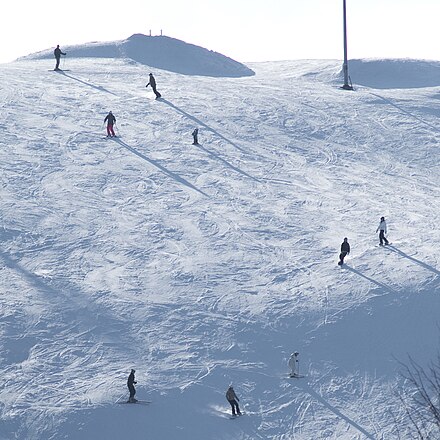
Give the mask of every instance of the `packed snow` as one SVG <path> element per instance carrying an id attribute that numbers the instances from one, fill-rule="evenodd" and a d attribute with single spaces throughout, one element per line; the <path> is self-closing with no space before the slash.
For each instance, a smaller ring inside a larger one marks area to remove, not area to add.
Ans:
<path id="1" fill-rule="evenodd" d="M 439 338 L 440 275 L 439 144 L 440 89 L 430 80 L 416 88 L 386 88 L 395 79 L 386 75 L 386 60 L 377 60 L 376 89 L 356 85 L 356 91 L 341 91 L 340 61 L 293 61 L 250 64 L 255 77 L 223 78 L 177 74 L 125 59 L 65 58 L 62 72 L 53 72 L 54 60 L 26 60 L 0 66 L 1 181 L 0 439 L 76 439 L 227 440 L 395 439 L 394 421 L 404 417 L 395 394 L 403 385 L 398 365 L 410 355 L 423 365 L 436 356 Z M 245 415 L 232 421 L 225 391 L 232 382 Z M 129 397 L 126 382 L 131 369 L 136 369 L 137 398 L 152 403 L 118 405 Z M 388 220 L 390 247 L 379 247 L 376 230 L 381 215 Z M 110 109 L 117 116 L 117 139 L 106 139 L 103 120 Z M 292 351 L 298 351 L 301 378 L 289 379 L 287 362 Z M 340 244 L 347 236 L 352 250 L 342 268 L 337 265 Z M 146 87 L 149 72 L 154 71 L 161 101 Z M 200 145 L 192 145 L 192 130 L 198 127 Z"/>
<path id="2" fill-rule="evenodd" d="M 173 38 L 165 36 L 148 36 L 141 34 L 135 34 L 124 40 L 105 42 L 92 42 L 87 44 L 63 47 L 64 52 L 68 52 L 69 58 L 91 57 L 96 58 L 120 58 L 155 68 L 188 75 L 199 75 L 215 77 L 236 77 L 251 76 L 255 73 L 247 66 L 220 53 Z M 47 49 L 40 52 L 23 57 L 22 59 L 53 59 L 53 49 Z"/>

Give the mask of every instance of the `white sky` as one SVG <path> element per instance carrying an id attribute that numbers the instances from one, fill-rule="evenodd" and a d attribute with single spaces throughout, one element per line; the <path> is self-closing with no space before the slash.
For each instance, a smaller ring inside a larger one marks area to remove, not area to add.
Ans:
<path id="1" fill-rule="evenodd" d="M 2 4 L 0 34 L 2 44 L 0 62 L 8 62 L 20 56 L 48 48 L 95 41 L 122 40 L 135 33 L 159 35 L 162 28 L 163 34 L 216 51 L 242 62 L 307 58 L 325 58 L 342 59 L 342 0 L 113 0 L 99 1 L 87 0 L 61 1 L 49 0 L 6 0 L 7 4 Z M 349 58 L 390 57 L 440 59 L 440 0 L 347 0 L 348 29 L 349 33 Z"/>

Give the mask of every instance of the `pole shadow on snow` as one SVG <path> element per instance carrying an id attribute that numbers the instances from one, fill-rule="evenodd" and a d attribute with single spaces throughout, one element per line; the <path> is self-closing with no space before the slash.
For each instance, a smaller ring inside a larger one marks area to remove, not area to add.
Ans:
<path id="1" fill-rule="evenodd" d="M 218 132 L 197 118 L 191 115 L 178 107 L 169 101 L 165 99 L 161 98 L 160 101 L 163 102 L 183 115 L 188 118 L 195 122 L 199 125 L 202 126 L 234 147 L 244 153 L 248 153 L 240 147 L 235 143 L 228 139 Z"/>
<path id="2" fill-rule="evenodd" d="M 438 132 L 440 129 L 436 126 L 426 121 L 420 117 L 414 114 L 403 108 L 403 107 L 396 104 L 389 99 L 375 93 L 370 94 L 382 100 L 386 103 L 394 107 L 403 113 L 411 117 L 421 123 L 427 126 L 428 126 Z"/>
<path id="3" fill-rule="evenodd" d="M 343 267 L 361 277 L 374 284 L 382 289 L 391 293 L 397 293 L 395 290 L 383 283 L 375 280 L 372 278 L 365 275 L 359 271 L 347 265 L 344 265 Z"/>
<path id="4" fill-rule="evenodd" d="M 308 394 L 338 417 L 345 421 L 364 435 L 367 439 L 376 440 L 376 438 L 357 423 L 342 413 L 342 412 L 332 405 L 313 389 L 311 388 L 309 384 L 299 384 L 298 387 Z"/>
<path id="5" fill-rule="evenodd" d="M 177 174 L 170 171 L 166 168 L 154 160 L 149 158 L 135 149 L 124 142 L 118 138 L 111 138 L 123 147 L 130 151 L 137 156 L 142 159 L 146 161 L 157 168 L 166 175 L 170 177 L 177 182 L 193 190 L 206 197 L 210 197 L 208 195 L 180 176 Z"/>
<path id="6" fill-rule="evenodd" d="M 196 147 L 207 153 L 209 155 L 215 159 L 221 162 L 228 167 L 237 172 L 248 178 L 249 178 L 257 182 L 259 182 L 260 181 L 256 178 L 250 175 L 244 171 L 233 165 L 221 157 L 217 154 L 208 150 L 208 149 L 204 147 L 200 144 L 195 144 L 197 145 L 192 144 Z"/>
<path id="7" fill-rule="evenodd" d="M 116 94 L 108 90 L 101 86 L 97 86 L 88 82 L 82 80 L 66 73 L 62 70 L 60 70 L 59 73 L 60 73 L 67 77 L 71 79 L 79 82 L 82 84 L 86 85 L 99 91 L 108 93 L 112 95 L 117 96 Z"/>
<path id="8" fill-rule="evenodd" d="M 433 267 L 415 258 L 410 256 L 394 246 L 395 245 L 387 245 L 386 248 L 405 258 L 406 258 L 420 265 L 421 266 L 437 275 L 440 275 L 440 271 Z"/>

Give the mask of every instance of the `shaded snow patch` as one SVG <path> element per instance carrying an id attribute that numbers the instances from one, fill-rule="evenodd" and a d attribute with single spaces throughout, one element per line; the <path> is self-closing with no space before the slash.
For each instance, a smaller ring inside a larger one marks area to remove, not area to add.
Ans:
<path id="1" fill-rule="evenodd" d="M 180 40 L 164 36 L 148 36 L 141 34 L 135 34 L 125 40 L 110 42 L 95 42 L 79 45 L 62 47 L 69 58 L 128 58 L 145 65 L 181 74 L 217 77 L 238 77 L 251 76 L 255 73 L 243 64 L 221 54 Z M 53 49 L 49 49 L 30 55 L 22 59 L 42 59 L 53 58 Z"/>

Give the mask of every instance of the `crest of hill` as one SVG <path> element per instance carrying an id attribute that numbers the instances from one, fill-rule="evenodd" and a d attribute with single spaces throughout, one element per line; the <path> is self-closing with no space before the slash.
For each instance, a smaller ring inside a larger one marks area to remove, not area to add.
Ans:
<path id="1" fill-rule="evenodd" d="M 356 84 L 378 89 L 399 89 L 414 88 L 433 87 L 440 86 L 440 62 L 435 61 L 408 59 L 354 59 L 349 61 L 349 72 L 354 84 Z"/>
<path id="2" fill-rule="evenodd" d="M 180 40 L 164 36 L 148 36 L 141 34 L 135 34 L 125 40 L 110 42 L 94 42 L 81 45 L 65 46 L 61 49 L 67 52 L 69 57 L 80 58 L 84 57 L 97 58 L 127 58 L 148 66 L 186 75 L 197 75 L 215 77 L 241 77 L 255 75 L 254 71 L 243 64 L 221 54 Z M 27 56 L 20 59 L 42 59 L 53 58 L 53 49 L 49 49 Z"/>

